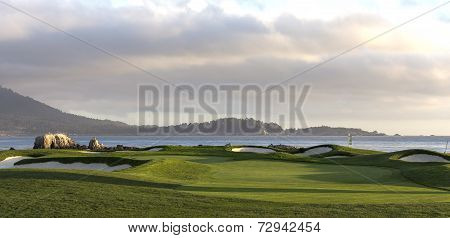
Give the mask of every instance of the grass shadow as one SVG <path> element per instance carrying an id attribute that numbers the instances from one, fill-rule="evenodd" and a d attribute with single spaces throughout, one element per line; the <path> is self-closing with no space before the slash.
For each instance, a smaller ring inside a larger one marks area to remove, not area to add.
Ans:
<path id="1" fill-rule="evenodd" d="M 0 180 L 5 179 L 19 179 L 42 180 L 57 180 L 74 181 L 78 181 L 100 183 L 116 185 L 135 186 L 146 187 L 161 188 L 174 189 L 181 186 L 177 184 L 163 183 L 152 182 L 127 178 L 112 176 L 108 176 L 99 174 L 79 173 L 72 172 L 54 171 L 40 171 L 32 169 L 9 169 L 7 170 L 2 170 L 0 173 Z"/>
<path id="2" fill-rule="evenodd" d="M 15 163 L 15 165 L 21 165 L 39 163 L 54 162 L 58 162 L 63 164 L 82 163 L 88 164 L 95 163 L 101 163 L 110 166 L 122 165 L 126 164 L 134 167 L 137 166 L 142 165 L 150 161 L 147 160 L 137 160 L 118 157 L 51 157 L 49 158 L 24 159 Z"/>

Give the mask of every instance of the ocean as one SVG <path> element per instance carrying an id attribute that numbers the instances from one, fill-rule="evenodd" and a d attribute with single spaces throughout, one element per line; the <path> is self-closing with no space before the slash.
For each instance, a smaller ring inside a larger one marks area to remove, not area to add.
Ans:
<path id="1" fill-rule="evenodd" d="M 259 145 L 264 146 L 272 144 L 280 144 L 307 147 L 323 144 L 329 144 L 348 145 L 348 138 L 344 136 L 172 136 L 163 136 L 159 137 L 147 136 L 98 136 L 99 141 L 107 146 L 114 146 L 118 145 L 142 147 L 161 145 L 185 145 L 189 146 L 200 145 L 224 145 L 229 143 L 233 145 Z M 410 149 L 425 149 L 440 152 L 445 152 L 447 141 L 450 141 L 450 136 L 360 136 L 362 137 L 355 136 L 353 139 L 353 148 L 369 149 L 389 152 Z M 29 149 L 33 147 L 34 137 L 0 137 L 0 150 L 6 150 L 12 147 L 16 149 Z M 77 143 L 87 145 L 92 136 L 71 136 Z M 447 151 L 449 153 L 450 147 Z"/>

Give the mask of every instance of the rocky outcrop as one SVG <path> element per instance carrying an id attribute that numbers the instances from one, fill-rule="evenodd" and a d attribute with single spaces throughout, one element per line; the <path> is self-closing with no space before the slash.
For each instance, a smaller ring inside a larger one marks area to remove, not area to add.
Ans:
<path id="1" fill-rule="evenodd" d="M 104 145 L 99 142 L 97 138 L 96 139 L 95 137 L 90 140 L 88 148 L 91 150 L 102 150 L 104 147 Z"/>
<path id="2" fill-rule="evenodd" d="M 119 151 L 123 151 L 124 150 L 124 146 L 122 145 L 117 145 L 115 149 L 115 150 Z"/>
<path id="3" fill-rule="evenodd" d="M 33 149 L 68 149 L 75 148 L 76 146 L 75 142 L 69 137 L 67 135 L 63 134 L 45 134 L 45 135 L 37 137 L 36 137 Z"/>

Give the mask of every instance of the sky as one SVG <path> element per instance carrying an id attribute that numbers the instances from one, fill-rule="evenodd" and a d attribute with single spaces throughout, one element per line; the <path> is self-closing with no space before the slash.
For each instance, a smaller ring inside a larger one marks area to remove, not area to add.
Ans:
<path id="1" fill-rule="evenodd" d="M 446 1 L 417 1 L 413 0 L 369 1 L 223 0 L 212 1 L 202 0 L 157 1 L 143 0 L 92 0 L 86 1 L 54 0 L 6 1 L 51 25 L 105 50 L 175 85 L 234 84 L 267 86 L 278 83 L 302 71 L 355 46 L 389 29 L 421 14 Z M 450 135 L 450 4 L 394 30 L 287 83 L 291 85 L 311 85 L 312 89 L 304 104 L 303 112 L 309 126 L 342 126 L 402 135 Z M 0 3 L 0 85 L 67 112 L 100 119 L 109 119 L 137 124 L 137 85 L 161 86 L 163 82 L 126 63 L 92 48 L 34 19 Z M 273 114 L 286 114 L 287 107 L 278 107 Z M 247 118 L 253 115 L 234 115 Z M 190 120 L 182 116 L 182 121 Z"/>

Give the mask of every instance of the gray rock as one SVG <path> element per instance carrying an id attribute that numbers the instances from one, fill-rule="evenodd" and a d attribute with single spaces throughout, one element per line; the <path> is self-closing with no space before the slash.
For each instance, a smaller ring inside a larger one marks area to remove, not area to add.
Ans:
<path id="1" fill-rule="evenodd" d="M 104 145 L 99 142 L 98 139 L 94 137 L 90 140 L 88 148 L 91 150 L 100 150 L 104 148 Z"/>
<path id="2" fill-rule="evenodd" d="M 76 145 L 74 141 L 71 138 L 64 134 L 45 134 L 45 135 L 37 137 L 36 137 L 33 149 L 71 149 L 75 147 Z"/>

